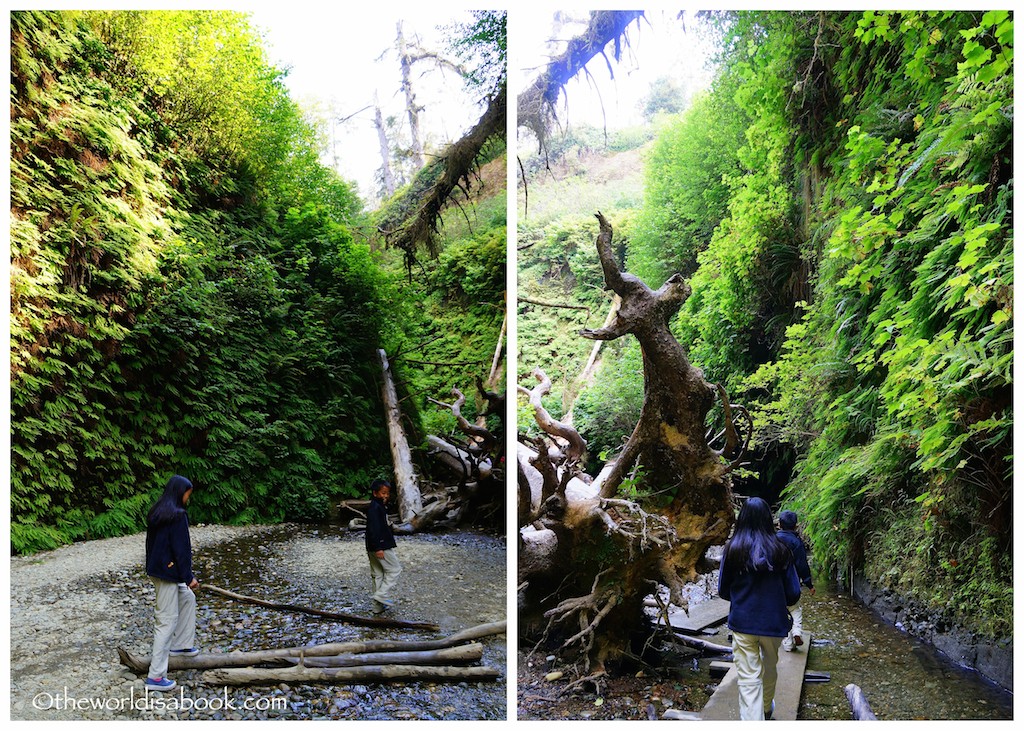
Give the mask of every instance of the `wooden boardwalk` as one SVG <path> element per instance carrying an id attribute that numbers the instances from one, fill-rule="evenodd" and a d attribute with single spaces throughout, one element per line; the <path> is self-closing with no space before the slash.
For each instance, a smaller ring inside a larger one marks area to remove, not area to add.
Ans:
<path id="1" fill-rule="evenodd" d="M 708 627 L 720 624 L 727 619 L 729 608 L 729 601 L 715 597 L 707 601 L 691 606 L 688 612 L 675 607 L 670 607 L 668 619 L 671 626 L 685 633 L 691 633 L 695 634 Z"/>
<path id="2" fill-rule="evenodd" d="M 806 631 L 801 635 L 805 643 L 797 651 L 789 652 L 779 649 L 778 678 L 775 696 L 774 720 L 796 720 L 807 661 L 807 657 L 811 644 L 811 635 Z M 700 714 L 700 720 L 739 720 L 739 710 L 737 677 L 735 666 L 728 672 Z"/>
<path id="3" fill-rule="evenodd" d="M 701 602 L 690 607 L 688 611 L 675 606 L 669 607 L 669 622 L 671 626 L 682 633 L 694 635 L 706 628 L 720 625 L 729 615 L 729 601 L 715 597 L 705 602 Z M 665 618 L 652 609 L 648 609 L 648 614 L 661 626 Z"/>

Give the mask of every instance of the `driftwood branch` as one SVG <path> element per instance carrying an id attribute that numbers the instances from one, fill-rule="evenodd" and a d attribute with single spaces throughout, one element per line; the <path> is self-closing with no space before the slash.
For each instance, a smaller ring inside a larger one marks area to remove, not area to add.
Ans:
<path id="1" fill-rule="evenodd" d="M 489 451 L 496 441 L 495 437 L 485 428 L 471 423 L 462 415 L 461 410 L 466 400 L 464 395 L 458 388 L 452 387 L 452 394 L 457 398 L 453 403 L 448 404 L 432 398 L 427 398 L 430 402 L 451 411 L 457 422 L 459 429 L 471 439 L 475 445 L 484 451 Z"/>
<path id="2" fill-rule="evenodd" d="M 564 309 L 569 309 L 585 311 L 589 317 L 591 313 L 590 308 L 585 306 L 546 302 L 522 296 L 517 296 L 518 302 L 532 304 L 542 307 Z"/>
<path id="3" fill-rule="evenodd" d="M 854 720 L 862 720 L 873 721 L 878 720 L 870 706 L 860 687 L 855 684 L 849 684 L 844 687 L 844 692 L 850 704 Z"/>
<path id="4" fill-rule="evenodd" d="M 721 645 L 709 642 L 684 633 L 676 628 L 672 628 L 676 639 L 679 643 L 692 647 L 697 648 L 710 653 L 727 655 L 732 654 L 733 650 L 732 646 Z"/>
<path id="5" fill-rule="evenodd" d="M 724 387 L 719 384 L 714 384 L 717 390 L 723 406 L 724 429 L 715 439 L 724 435 L 726 440 L 725 444 L 721 450 L 712 450 L 717 454 L 730 460 L 730 470 L 734 469 L 739 466 L 748 448 L 753 431 L 753 424 L 752 419 L 745 407 L 735 404 L 731 404 Z M 740 446 L 740 436 L 736 427 L 736 420 L 733 415 L 734 410 L 746 420 L 746 429 L 742 446 Z"/>
<path id="6" fill-rule="evenodd" d="M 353 641 L 270 649 L 246 652 L 238 651 L 226 653 L 202 653 L 194 657 L 174 656 L 169 658 L 169 670 L 194 669 L 206 669 L 224 667 L 245 667 L 260 664 L 292 664 L 290 659 L 302 656 L 306 658 L 335 656 L 345 654 L 429 651 L 455 647 L 486 637 L 506 633 L 506 621 L 502 621 L 475 626 L 441 639 L 403 641 L 393 640 Z M 138 673 L 148 671 L 151 658 L 146 655 L 140 655 L 118 648 L 118 654 L 122 664 Z"/>
<path id="7" fill-rule="evenodd" d="M 565 454 L 566 462 L 571 463 L 580 461 L 586 451 L 586 443 L 576 430 L 570 426 L 554 419 L 543 405 L 542 397 L 549 393 L 552 385 L 550 379 L 541 369 L 537 368 L 532 372 L 539 383 L 531 390 L 521 386 L 517 387 L 518 391 L 528 396 L 535 413 L 535 419 L 542 430 L 553 437 L 559 437 L 567 442 L 567 448 Z"/>
<path id="8" fill-rule="evenodd" d="M 289 604 L 276 603 L 240 594 L 209 584 L 202 584 L 202 589 L 231 599 L 272 609 L 298 612 L 340 621 L 355 625 L 379 627 L 435 630 L 439 628 L 437 624 L 428 622 L 415 622 L 379 617 L 370 618 L 351 614 L 326 611 Z"/>
<path id="9" fill-rule="evenodd" d="M 407 665 L 373 665 L 347 668 L 312 668 L 299 666 L 291 668 L 223 668 L 210 670 L 203 673 L 202 680 L 205 684 L 214 686 L 260 684 L 283 682 L 294 683 L 331 683 L 336 684 L 378 682 L 422 681 L 429 682 L 476 682 L 497 680 L 501 673 L 496 669 L 488 667 L 421 666 Z"/>

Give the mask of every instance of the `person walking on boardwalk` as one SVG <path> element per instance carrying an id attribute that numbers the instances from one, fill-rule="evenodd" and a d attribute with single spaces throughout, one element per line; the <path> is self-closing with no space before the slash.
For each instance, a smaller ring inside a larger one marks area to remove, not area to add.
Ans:
<path id="1" fill-rule="evenodd" d="M 186 478 L 175 474 L 166 484 L 163 494 L 151 508 L 147 517 L 146 556 L 146 571 L 155 586 L 156 594 L 155 628 L 150 668 L 144 685 L 147 689 L 161 691 L 172 690 L 177 684 L 166 676 L 170 655 L 196 656 L 200 653 L 196 645 L 196 598 L 193 590 L 200 586 L 192 571 L 192 558 L 188 516 L 186 510 L 193 492 L 193 484 Z"/>
<path id="2" fill-rule="evenodd" d="M 719 576 L 719 596 L 731 602 L 727 623 L 733 634 L 733 650 L 737 679 L 741 720 L 761 720 L 772 717 L 777 676 L 778 651 L 792 624 L 787 607 L 797 603 L 800 596 L 800 586 L 790 550 L 776 536 L 770 508 L 762 498 L 752 497 L 747 500 L 740 511 L 732 538 L 726 543 L 721 562 Z"/>
<path id="3" fill-rule="evenodd" d="M 390 597 L 402 569 L 395 550 L 396 542 L 390 525 L 388 521 L 386 504 L 390 496 L 391 485 L 387 480 L 377 479 L 371 485 L 371 501 L 367 513 L 367 522 L 365 541 L 371 570 L 373 613 L 380 614 L 394 606 L 394 600 Z"/>
<path id="4" fill-rule="evenodd" d="M 805 544 L 797 531 L 798 516 L 794 511 L 785 510 L 780 513 L 778 518 L 780 529 L 776 535 L 792 552 L 795 567 L 800 584 L 808 588 L 808 592 L 813 595 L 815 591 L 808 562 Z M 786 651 L 793 651 L 804 644 L 802 636 L 802 605 L 798 603 L 788 608 L 793 620 L 791 631 L 783 641 L 782 646 Z"/>

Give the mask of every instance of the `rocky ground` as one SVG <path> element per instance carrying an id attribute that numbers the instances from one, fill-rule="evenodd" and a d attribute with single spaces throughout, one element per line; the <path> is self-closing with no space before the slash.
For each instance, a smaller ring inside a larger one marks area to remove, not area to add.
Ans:
<path id="1" fill-rule="evenodd" d="M 442 684 L 422 683 L 342 686 L 277 684 L 265 687 L 217 688 L 203 686 L 198 670 L 172 673 L 180 688 L 166 694 L 145 693 L 143 678 L 118 664 L 117 647 L 148 655 L 152 638 L 153 589 L 143 571 L 144 534 L 84 543 L 11 561 L 11 718 L 17 720 L 140 719 L 506 719 L 506 636 L 486 638 L 483 663 L 502 670 L 498 682 Z M 395 617 L 439 623 L 441 632 L 357 628 L 305 615 L 269 610 L 198 592 L 198 642 L 204 651 L 252 650 L 309 643 L 379 638 L 404 639 L 441 637 L 468 627 L 506 618 L 506 548 L 504 538 L 472 533 L 400 536 L 398 552 L 404 566 Z M 335 526 L 311 527 L 289 526 L 263 527 L 194 526 L 192 534 L 196 573 L 200 581 L 267 600 L 369 616 L 368 571 L 362 537 Z"/>

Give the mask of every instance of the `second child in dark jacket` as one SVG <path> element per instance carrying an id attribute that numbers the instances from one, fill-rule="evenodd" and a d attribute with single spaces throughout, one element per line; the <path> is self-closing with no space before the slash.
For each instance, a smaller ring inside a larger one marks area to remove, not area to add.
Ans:
<path id="1" fill-rule="evenodd" d="M 795 569 L 801 584 L 807 587 L 810 594 L 815 594 L 805 545 L 797 530 L 797 513 L 786 509 L 779 514 L 779 521 L 780 529 L 776 534 L 779 540 L 789 548 L 793 556 Z M 802 636 L 802 617 L 803 607 L 798 603 L 789 607 L 793 620 L 793 626 L 781 646 L 788 651 L 793 651 L 804 644 Z"/>
<path id="2" fill-rule="evenodd" d="M 170 655 L 194 656 L 200 652 L 195 646 L 196 632 L 196 601 L 194 590 L 200 585 L 193 573 L 189 523 L 186 509 L 194 489 L 191 480 L 176 474 L 168 481 L 163 493 L 147 514 L 145 569 L 154 585 L 156 601 L 154 639 L 149 672 L 144 684 L 147 689 L 164 692 L 176 688 L 176 682 L 166 677 Z"/>
<path id="3" fill-rule="evenodd" d="M 365 541 L 371 572 L 373 614 L 380 614 L 395 605 L 391 595 L 401 571 L 402 567 L 395 550 L 396 544 L 392 530 L 388 521 L 386 504 L 390 496 L 391 484 L 384 480 L 375 480 L 371 486 L 371 499 L 367 514 L 367 522 Z"/>

